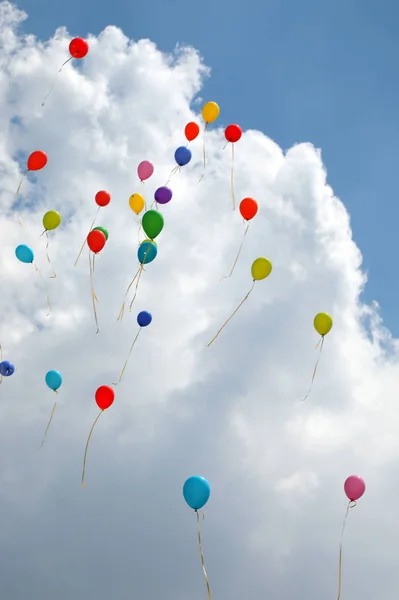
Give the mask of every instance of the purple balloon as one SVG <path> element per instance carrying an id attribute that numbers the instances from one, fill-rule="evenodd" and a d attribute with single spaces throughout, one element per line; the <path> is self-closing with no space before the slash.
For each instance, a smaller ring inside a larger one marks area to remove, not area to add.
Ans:
<path id="1" fill-rule="evenodd" d="M 164 186 L 159 188 L 155 191 L 154 197 L 157 203 L 161 204 L 165 204 L 169 202 L 172 198 L 172 192 L 169 187 L 165 187 Z"/>

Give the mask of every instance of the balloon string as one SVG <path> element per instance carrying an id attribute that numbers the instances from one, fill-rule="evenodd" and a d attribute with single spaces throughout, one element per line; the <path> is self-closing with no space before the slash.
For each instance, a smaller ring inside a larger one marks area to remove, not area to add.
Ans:
<path id="1" fill-rule="evenodd" d="M 98 214 L 99 211 L 101 207 L 99 206 L 97 210 L 96 214 L 93 221 L 91 225 L 88 233 L 84 240 L 78 255 L 74 265 L 75 268 L 77 264 L 83 251 L 85 245 L 87 241 L 87 237 L 91 231 L 96 221 Z"/>
<path id="2" fill-rule="evenodd" d="M 94 274 L 95 258 L 95 254 L 92 261 L 91 257 L 91 253 L 89 253 L 89 258 L 90 278 L 91 294 L 92 300 L 93 310 L 95 321 L 97 327 L 96 334 L 98 334 L 99 330 L 98 319 L 96 307 L 96 302 L 98 302 L 98 299 L 95 293 L 94 286 Z"/>
<path id="3" fill-rule="evenodd" d="M 145 264 L 141 263 L 138 274 L 138 277 L 136 282 L 135 291 L 134 295 L 129 307 L 129 312 L 133 311 L 132 310 L 132 307 L 137 295 L 139 283 L 144 269 L 144 265 Z"/>
<path id="4" fill-rule="evenodd" d="M 94 422 L 90 431 L 87 441 L 85 449 L 84 457 L 83 462 L 82 478 L 81 482 L 83 488 L 86 488 L 84 481 L 85 472 L 86 468 L 87 453 L 92 434 L 95 426 L 97 422 L 103 411 L 104 410 L 101 410 Z"/>
<path id="5" fill-rule="evenodd" d="M 50 301 L 48 287 L 46 281 L 43 276 L 41 272 L 37 266 L 33 261 L 32 263 L 33 265 L 37 273 L 38 273 L 42 280 L 44 284 L 47 295 L 47 303 L 49 310 L 49 311 L 46 316 L 49 316 L 52 309 L 51 303 Z"/>
<path id="6" fill-rule="evenodd" d="M 136 335 L 130 348 L 129 353 L 121 372 L 119 378 L 118 382 L 113 383 L 114 386 L 118 385 L 121 381 L 128 363 L 130 357 L 136 342 L 139 336 L 142 329 L 140 327 Z"/>
<path id="7" fill-rule="evenodd" d="M 199 515 L 198 510 L 195 510 L 197 519 L 198 544 L 199 546 L 200 555 L 201 559 L 202 567 L 205 578 L 207 588 L 208 598 L 210 600 L 212 600 L 208 576 L 206 570 L 204 558 L 202 546 L 201 532 Z M 204 513 L 202 513 L 202 517 L 204 520 Z"/>
<path id="8" fill-rule="evenodd" d="M 177 172 L 181 170 L 181 169 L 180 165 L 177 165 L 177 166 L 173 168 L 169 176 L 168 180 L 165 184 L 166 187 L 169 183 L 171 179 Z"/>
<path id="9" fill-rule="evenodd" d="M 45 440 L 53 418 L 57 405 L 57 401 L 55 401 L 50 417 L 44 434 L 42 442 L 40 448 L 42 448 L 44 444 Z M 56 394 L 58 394 L 58 390 L 54 390 Z"/>
<path id="10" fill-rule="evenodd" d="M 232 158 L 231 177 L 231 193 L 233 206 L 233 210 L 235 210 L 235 201 L 234 182 L 234 167 L 235 155 L 234 144 L 232 144 Z"/>
<path id="11" fill-rule="evenodd" d="M 206 166 L 206 134 L 208 126 L 208 123 L 205 124 L 203 139 L 203 172 L 198 182 L 199 183 L 201 182 L 205 174 Z"/>
<path id="12" fill-rule="evenodd" d="M 225 276 L 221 278 L 221 282 L 223 280 L 231 277 L 234 271 L 236 265 L 238 261 L 243 245 L 249 226 L 249 222 L 245 230 L 239 249 L 232 267 L 230 272 L 228 276 Z"/>
<path id="13" fill-rule="evenodd" d="M 57 276 L 54 268 L 51 262 L 48 250 L 49 244 L 48 230 L 45 229 L 39 237 L 41 237 L 44 235 L 46 235 L 46 254 L 47 260 L 50 266 L 53 271 L 53 275 L 50 276 L 50 278 L 56 278 L 56 276 Z"/>
<path id="14" fill-rule="evenodd" d="M 340 600 L 341 592 L 342 570 L 342 559 L 343 541 L 346 524 L 349 512 L 350 509 L 356 507 L 356 501 L 349 501 L 344 519 L 343 524 L 341 535 L 340 546 L 339 556 L 338 579 L 338 591 L 337 600 Z"/>
<path id="15" fill-rule="evenodd" d="M 21 188 L 23 182 L 27 175 L 29 171 L 29 169 L 26 169 L 22 177 L 17 189 L 15 196 L 17 198 Z M 20 226 L 23 227 L 23 226 L 22 222 L 18 213 L 17 212 L 16 218 L 17 216 L 17 220 Z"/>
<path id="16" fill-rule="evenodd" d="M 139 227 L 137 232 L 138 238 L 138 245 L 140 245 L 140 233 L 142 228 L 142 224 L 140 219 L 138 217 L 138 221 Z"/>
<path id="17" fill-rule="evenodd" d="M 316 350 L 320 345 L 319 351 L 319 355 L 315 365 L 311 381 L 311 384 L 309 389 L 302 401 L 306 400 L 310 394 L 312 390 L 313 384 L 316 374 L 319 363 L 321 357 L 321 353 L 323 348 L 324 342 L 324 336 L 321 336 L 321 337 L 318 343 L 315 348 Z"/>
<path id="18" fill-rule="evenodd" d="M 256 280 L 253 280 L 253 283 L 249 291 L 231 315 L 224 323 L 218 331 L 217 333 L 207 346 L 208 347 L 214 342 L 224 328 L 230 321 L 238 311 L 250 295 L 253 289 L 256 282 Z"/>
<path id="19" fill-rule="evenodd" d="M 139 274 L 140 270 L 141 267 L 139 267 L 135 275 L 129 285 L 126 291 L 122 306 L 119 314 L 117 320 L 122 320 L 125 308 L 126 299 L 131 288 L 136 279 Z"/>
<path id="20" fill-rule="evenodd" d="M 65 65 L 71 61 L 74 57 L 72 56 L 70 56 L 62 65 L 61 67 L 54 78 L 53 82 L 51 85 L 49 90 L 44 99 L 42 103 L 42 107 L 44 107 L 45 103 L 52 92 L 54 88 L 55 82 L 58 75 L 62 70 Z"/>

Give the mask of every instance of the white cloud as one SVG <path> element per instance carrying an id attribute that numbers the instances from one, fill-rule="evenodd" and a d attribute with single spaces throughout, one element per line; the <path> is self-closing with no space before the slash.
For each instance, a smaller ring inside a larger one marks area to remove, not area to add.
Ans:
<path id="1" fill-rule="evenodd" d="M 391 600 L 398 585 L 393 553 L 399 533 L 394 503 L 399 487 L 396 465 L 399 456 L 397 391 L 399 383 L 398 343 L 382 325 L 377 305 L 365 306 L 359 299 L 366 280 L 345 207 L 328 185 L 320 153 L 310 144 L 300 144 L 284 152 L 260 131 L 246 131 L 236 148 L 236 199 L 253 196 L 261 207 L 249 230 L 235 273 L 230 281 L 218 281 L 230 268 L 244 229 L 238 213 L 230 210 L 230 151 L 223 149 L 223 105 L 219 122 L 207 135 L 208 169 L 202 183 L 202 139 L 192 143 L 193 161 L 171 180 L 174 197 L 162 210 L 166 223 L 158 241 L 158 258 L 146 267 L 132 314 L 127 313 L 122 324 L 116 320 L 125 290 L 137 267 L 137 223 L 127 204 L 130 194 L 140 191 L 150 205 L 155 189 L 169 179 L 175 147 L 184 143 L 184 125 L 199 116 L 191 111 L 208 72 L 195 50 L 178 47 L 174 56 L 163 55 L 150 40 L 131 41 L 112 25 L 90 40 L 89 57 L 56 73 L 66 58 L 70 35 L 62 27 L 44 44 L 16 29 L 25 15 L 4 1 L 0 6 L 1 81 L 0 92 L 0 200 L 1 342 L 5 357 L 15 362 L 17 372 L 1 384 L 0 443 L 2 590 L 6 598 L 109 598 L 126 598 L 135 593 L 150 598 L 204 598 L 205 591 L 196 544 L 195 519 L 185 506 L 180 492 L 186 477 L 199 472 L 211 481 L 212 494 L 204 524 L 205 555 L 214 598 L 315 598 L 335 593 L 339 535 L 345 507 L 343 480 L 354 472 L 366 478 L 367 492 L 349 518 L 344 559 L 344 595 Z M 135 315 L 142 309 L 151 310 L 154 322 L 141 334 L 112 407 L 100 418 L 89 452 L 85 492 L 80 487 L 80 471 L 86 437 L 97 412 L 93 397 L 97 387 L 116 380 L 137 329 Z M 97 261 L 95 277 L 101 333 L 96 336 L 90 298 L 88 259 L 86 251 L 76 269 L 73 264 L 96 209 L 93 198 L 100 188 L 110 190 L 112 202 L 100 211 L 97 223 L 109 229 L 109 241 Z M 63 226 L 51 236 L 49 251 L 58 276 L 48 282 L 54 312 L 46 318 L 46 293 L 38 273 L 15 260 L 14 249 L 21 242 L 33 246 L 41 272 L 50 276 L 42 233 L 42 215 L 53 208 L 62 214 Z M 251 286 L 250 266 L 257 256 L 268 256 L 274 264 L 270 278 L 257 284 L 250 298 L 210 349 L 205 346 Z M 335 327 L 327 337 L 312 394 L 302 403 L 316 358 L 313 316 L 322 310 L 332 313 Z M 48 166 L 23 184 L 20 213 L 24 228 L 16 223 L 14 196 L 28 155 L 38 148 L 48 152 Z M 59 406 L 43 450 L 37 451 L 55 397 L 43 382 L 46 371 L 58 368 L 64 377 Z M 155 175 L 142 187 L 136 178 L 136 165 L 145 158 L 155 163 Z M 54 79 L 55 87 L 43 109 L 41 103 Z"/>

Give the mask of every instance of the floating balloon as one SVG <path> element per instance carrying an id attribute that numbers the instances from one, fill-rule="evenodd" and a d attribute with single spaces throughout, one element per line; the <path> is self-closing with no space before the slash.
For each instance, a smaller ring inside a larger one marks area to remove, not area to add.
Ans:
<path id="1" fill-rule="evenodd" d="M 154 197 L 156 202 L 163 205 L 168 203 L 172 198 L 173 194 L 169 187 L 165 187 L 167 186 L 162 186 L 155 191 Z"/>
<path id="2" fill-rule="evenodd" d="M 24 244 L 20 244 L 22 245 L 18 245 L 15 251 L 16 256 L 18 260 L 22 262 L 27 264 L 32 263 L 33 265 L 34 259 L 34 254 L 31 248 Z"/>
<path id="3" fill-rule="evenodd" d="M 185 130 L 185 135 L 187 139 L 189 142 L 194 140 L 195 139 L 196 139 L 199 134 L 200 130 L 200 128 L 198 124 L 194 122 L 190 122 L 186 125 Z"/>
<path id="4" fill-rule="evenodd" d="M 330 315 L 327 313 L 322 312 L 317 314 L 314 319 L 314 327 L 317 332 L 321 337 L 315 349 L 319 349 L 319 353 L 314 369 L 309 389 L 307 393 L 303 399 L 304 402 L 310 394 L 312 390 L 313 384 L 317 371 L 321 356 L 321 353 L 323 349 L 325 335 L 327 335 L 331 329 L 333 325 L 333 321 Z"/>
<path id="5" fill-rule="evenodd" d="M 202 111 L 202 116 L 205 123 L 204 133 L 203 138 L 203 172 L 201 177 L 198 183 L 202 180 L 205 174 L 206 166 L 206 134 L 209 124 L 215 121 L 218 117 L 220 113 L 220 109 L 217 103 L 213 102 L 208 102 L 203 106 Z"/>
<path id="6" fill-rule="evenodd" d="M 3 377 L 8 377 L 14 374 L 15 370 L 15 366 L 9 361 L 5 360 L 0 362 L 0 376 Z"/>
<path id="7" fill-rule="evenodd" d="M 231 179 L 231 194 L 233 206 L 233 210 L 235 210 L 235 202 L 234 179 L 234 169 L 235 155 L 234 144 L 240 139 L 242 135 L 242 131 L 240 127 L 235 124 L 230 124 L 225 130 L 225 136 L 227 143 L 231 143 L 232 153 Z"/>
<path id="8" fill-rule="evenodd" d="M 115 393 L 111 386 L 104 385 L 99 387 L 96 391 L 95 396 L 95 400 L 97 404 L 100 409 L 100 412 L 94 422 L 89 434 L 86 445 L 83 462 L 82 478 L 81 482 L 84 489 L 85 487 L 84 478 L 85 474 L 87 454 L 88 449 L 91 437 L 95 426 L 101 414 L 113 404 L 115 397 Z"/>
<path id="9" fill-rule="evenodd" d="M 92 231 L 97 231 L 95 230 L 101 231 L 104 235 L 106 239 L 107 242 L 108 240 L 109 234 L 107 229 L 101 226 L 96 226 L 98 227 L 94 227 Z"/>
<path id="10" fill-rule="evenodd" d="M 121 371 L 120 376 L 118 381 L 112 385 L 118 385 L 121 381 L 128 363 L 130 357 L 133 349 L 140 334 L 141 330 L 151 324 L 152 320 L 152 315 L 147 311 L 141 311 L 137 316 L 137 322 L 139 326 L 139 329 L 131 345 L 127 358 Z"/>
<path id="11" fill-rule="evenodd" d="M 159 211 L 151 209 L 144 214 L 142 218 L 142 226 L 143 230 L 147 236 L 151 239 L 155 239 L 161 232 L 164 226 L 164 217 Z"/>
<path id="12" fill-rule="evenodd" d="M 217 338 L 221 332 L 224 328 L 230 321 L 249 297 L 254 287 L 256 282 L 264 279 L 268 277 L 272 270 L 272 264 L 269 259 L 262 257 L 258 257 L 253 263 L 251 269 L 251 273 L 253 280 L 252 286 L 249 291 L 228 319 L 224 323 L 218 331 L 217 333 L 207 346 L 209 347 Z"/>
<path id="13" fill-rule="evenodd" d="M 52 370 L 46 373 L 45 379 L 46 385 L 58 395 L 58 389 L 61 387 L 63 379 L 61 373 L 56 370 Z M 50 427 L 57 405 L 57 401 L 55 401 L 44 435 L 42 441 L 40 448 L 43 446 L 46 439 L 47 433 Z"/>
<path id="14" fill-rule="evenodd" d="M 174 157 L 176 162 L 179 167 L 185 166 L 186 165 L 191 161 L 192 155 L 192 154 L 188 147 L 182 146 L 176 149 Z"/>
<path id="15" fill-rule="evenodd" d="M 244 219 L 248 221 L 252 219 L 256 214 L 258 210 L 258 204 L 254 199 L 250 198 L 244 198 L 241 202 L 239 208 L 240 212 Z M 223 277 L 222 279 L 230 278 L 232 275 L 239 258 L 249 227 L 249 221 L 244 232 L 242 240 L 240 245 L 234 262 L 230 272 L 228 276 Z"/>
<path id="16" fill-rule="evenodd" d="M 139 246 L 137 254 L 140 265 L 128 287 L 127 288 L 121 308 L 117 320 L 122 320 L 124 313 L 127 297 L 132 286 L 136 280 L 136 283 L 134 295 L 132 300 L 130 304 L 129 310 L 131 311 L 133 304 L 137 294 L 138 288 L 142 274 L 143 270 L 145 264 L 149 264 L 151 262 L 156 258 L 157 254 L 157 247 L 156 243 L 152 240 L 147 239 L 142 242 Z"/>
<path id="17" fill-rule="evenodd" d="M 37 150 L 32 152 L 28 158 L 27 162 L 27 166 L 16 192 L 16 196 L 18 195 L 22 185 L 24 179 L 30 171 L 37 171 L 43 169 L 46 165 L 48 161 L 48 158 L 45 152 L 41 150 Z M 22 226 L 20 219 L 19 221 L 20 225 Z"/>
<path id="18" fill-rule="evenodd" d="M 109 192 L 105 190 L 101 190 L 95 194 L 95 201 L 98 206 L 98 208 L 92 223 L 89 230 L 89 234 L 92 231 L 98 215 L 99 211 L 101 207 L 105 207 L 109 204 L 111 200 L 111 196 Z M 76 266 L 83 251 L 83 250 L 88 238 L 87 235 L 83 242 L 76 260 L 73 266 L 77 267 Z"/>
<path id="19" fill-rule="evenodd" d="M 87 237 L 87 243 L 89 248 L 94 254 L 93 259 L 90 253 L 89 256 L 90 282 L 93 312 L 97 329 L 95 333 L 99 333 L 98 316 L 97 317 L 96 303 L 98 300 L 94 288 L 94 283 L 95 255 L 99 253 L 104 247 L 106 243 L 107 239 L 103 231 L 96 229 L 92 229 Z"/>
<path id="20" fill-rule="evenodd" d="M 144 160 L 138 165 L 137 170 L 138 175 L 139 179 L 143 182 L 151 177 L 154 171 L 154 167 L 152 163 L 150 161 Z"/>
<path id="21" fill-rule="evenodd" d="M 72 39 L 69 45 L 69 51 L 71 55 L 71 58 L 80 59 L 84 58 L 88 54 L 89 48 L 88 42 L 82 38 L 79 37 Z"/>
<path id="22" fill-rule="evenodd" d="M 43 225 L 46 231 L 48 231 L 56 229 L 61 223 L 61 218 L 60 214 L 56 211 L 51 210 L 51 211 L 46 212 L 43 218 Z"/>
<path id="23" fill-rule="evenodd" d="M 142 211 L 145 206 L 145 201 L 142 195 L 136 193 L 132 195 L 131 195 L 129 199 L 129 205 L 132 211 L 137 215 Z"/>

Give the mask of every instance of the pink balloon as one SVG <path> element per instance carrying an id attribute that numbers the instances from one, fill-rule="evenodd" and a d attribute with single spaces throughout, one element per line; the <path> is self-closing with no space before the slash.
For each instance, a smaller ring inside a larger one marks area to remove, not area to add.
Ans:
<path id="1" fill-rule="evenodd" d="M 352 475 L 346 479 L 344 485 L 344 489 L 345 493 L 350 501 L 355 501 L 359 499 L 364 493 L 366 488 L 364 480 L 360 477 L 356 475 Z"/>
<path id="2" fill-rule="evenodd" d="M 138 166 L 137 171 L 139 177 L 141 181 L 143 181 L 149 178 L 150 178 L 154 171 L 154 167 L 152 163 L 146 160 L 141 162 Z"/>

